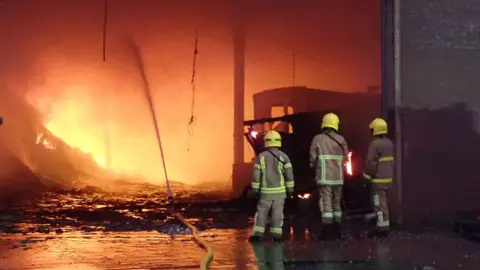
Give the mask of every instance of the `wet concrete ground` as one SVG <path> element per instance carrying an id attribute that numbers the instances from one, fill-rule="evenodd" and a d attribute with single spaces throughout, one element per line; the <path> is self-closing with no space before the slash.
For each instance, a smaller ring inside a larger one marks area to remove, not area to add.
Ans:
<path id="1" fill-rule="evenodd" d="M 460 238 L 439 233 L 425 233 L 419 234 L 397 233 L 387 240 L 363 239 L 350 239 L 326 242 L 298 239 L 294 239 L 280 243 L 262 243 L 251 245 L 248 240 L 248 230 L 227 229 L 223 230 L 204 231 L 203 234 L 214 248 L 214 258 L 211 269 L 259 269 L 264 262 L 277 265 L 268 269 L 431 269 L 478 269 L 480 262 L 480 251 L 479 244 L 470 242 Z M 182 269 L 197 268 L 204 253 L 192 240 L 190 236 L 177 236 L 172 239 L 169 235 L 149 232 L 95 233 L 73 232 L 60 235 L 31 234 L 27 236 L 19 235 L 1 235 L 0 246 L 0 269 Z"/>
<path id="2" fill-rule="evenodd" d="M 50 193 L 34 199 L 12 202 L 0 212 L 0 269 L 193 269 L 197 268 L 204 251 L 193 241 L 189 231 L 177 221 L 168 217 L 164 193 L 137 191 L 125 194 L 102 194 L 94 192 L 85 192 L 56 194 Z M 251 224 L 252 209 L 244 206 L 244 202 L 191 203 L 191 199 L 207 201 L 218 196 L 212 193 L 198 197 L 191 195 L 178 196 L 177 209 L 201 230 L 202 234 L 213 247 L 215 253 L 211 269 L 409 269 L 469 269 L 480 270 L 480 243 L 466 240 L 447 230 L 395 231 L 388 240 L 366 238 L 364 233 L 368 230 L 368 225 L 355 221 L 347 221 L 344 239 L 325 243 L 316 239 L 319 232 L 318 220 L 313 217 L 305 219 L 288 216 L 285 222 L 285 241 L 281 243 L 263 243 L 252 245 L 247 241 Z M 264 263 L 271 268 L 261 268 Z"/>

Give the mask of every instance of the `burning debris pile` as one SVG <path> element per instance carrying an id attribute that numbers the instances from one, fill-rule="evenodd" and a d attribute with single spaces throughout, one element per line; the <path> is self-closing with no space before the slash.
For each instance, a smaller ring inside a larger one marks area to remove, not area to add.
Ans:
<path id="1" fill-rule="evenodd" d="M 86 186 L 96 186 L 102 188 L 109 188 L 105 185 L 112 182 L 114 176 L 106 170 L 90 155 L 68 145 L 62 140 L 51 133 L 45 126 L 38 112 L 24 100 L 22 96 L 5 90 L 0 101 L 0 114 L 3 118 L 3 124 L 0 130 L 0 191 L 8 192 L 24 190 L 36 191 L 48 189 L 62 190 L 76 188 L 82 188 Z"/>
<path id="2" fill-rule="evenodd" d="M 105 188 L 107 187 L 101 183 L 111 182 L 113 176 L 98 164 L 102 162 L 95 160 L 93 156 L 76 149 L 69 146 L 60 139 L 52 134 L 47 129 L 43 132 L 38 134 L 35 141 L 36 146 L 32 152 L 32 159 L 35 163 L 31 162 L 29 167 L 37 174 L 48 181 L 52 181 L 56 184 L 69 188 L 89 186 L 97 186 Z"/>

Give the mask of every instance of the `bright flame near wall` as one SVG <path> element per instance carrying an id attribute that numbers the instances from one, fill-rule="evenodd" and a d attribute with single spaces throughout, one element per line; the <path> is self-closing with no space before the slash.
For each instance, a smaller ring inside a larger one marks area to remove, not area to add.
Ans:
<path id="1" fill-rule="evenodd" d="M 348 154 L 348 160 L 346 164 L 345 163 L 346 170 L 349 175 L 353 175 L 352 157 L 352 152 L 350 151 Z"/>

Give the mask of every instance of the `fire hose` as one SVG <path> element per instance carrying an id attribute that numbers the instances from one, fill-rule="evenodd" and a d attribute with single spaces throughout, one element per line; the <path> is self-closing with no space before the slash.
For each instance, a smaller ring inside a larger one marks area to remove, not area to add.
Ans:
<path id="1" fill-rule="evenodd" d="M 148 103 L 151 115 L 155 129 L 157 142 L 161 156 L 167 190 L 169 207 L 171 211 L 172 215 L 174 215 L 186 226 L 191 230 L 194 239 L 201 247 L 207 251 L 207 253 L 203 258 L 200 263 L 200 269 L 202 270 L 207 269 L 213 257 L 213 249 L 209 246 L 207 242 L 198 235 L 198 230 L 191 224 L 179 213 L 175 213 L 174 201 L 167 172 L 165 159 L 161 139 L 158 123 L 152 97 L 143 62 L 138 48 L 132 39 L 130 39 L 129 44 L 134 54 L 140 73 L 143 83 L 143 87 Z"/>
<path id="2" fill-rule="evenodd" d="M 213 250 L 211 246 L 200 236 L 198 234 L 198 230 L 185 219 L 180 213 L 176 213 L 177 218 L 185 224 L 192 232 L 192 234 L 196 242 L 204 248 L 207 252 L 207 253 L 203 258 L 200 263 L 200 269 L 202 270 L 207 269 L 213 257 Z"/>
<path id="3" fill-rule="evenodd" d="M 166 185 L 168 197 L 168 202 L 173 214 L 186 226 L 191 230 L 194 239 L 201 247 L 207 251 L 207 254 L 203 258 L 200 263 L 200 268 L 198 269 L 204 270 L 208 269 L 208 267 L 213 257 L 213 249 L 203 238 L 198 235 L 198 230 L 192 225 L 179 213 L 175 213 L 175 210 L 173 196 L 171 189 L 167 172 L 163 149 L 158 125 L 153 103 L 149 89 L 146 84 L 145 90 L 146 94 L 149 104 L 150 110 L 155 127 L 157 142 L 158 142 L 159 150 L 161 155 L 163 168 L 166 181 Z"/>

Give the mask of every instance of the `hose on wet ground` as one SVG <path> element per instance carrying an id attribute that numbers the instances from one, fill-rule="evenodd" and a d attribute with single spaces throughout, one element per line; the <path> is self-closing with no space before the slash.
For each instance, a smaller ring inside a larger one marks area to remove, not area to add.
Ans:
<path id="1" fill-rule="evenodd" d="M 147 79 L 145 69 L 138 46 L 130 39 L 130 45 L 132 49 L 142 78 L 145 95 L 147 99 L 152 119 L 154 123 L 157 141 L 159 149 L 161 156 L 165 179 L 166 179 L 166 186 L 168 195 L 168 199 L 169 207 L 172 213 L 186 226 L 191 230 L 194 240 L 203 248 L 208 252 L 203 258 L 200 263 L 200 269 L 202 270 L 207 269 L 213 257 L 213 249 L 203 238 L 198 235 L 198 230 L 191 224 L 179 213 L 175 213 L 174 201 L 168 176 L 167 171 L 164 153 L 162 145 L 160 133 L 155 109 L 153 103 L 152 95 L 150 90 L 150 86 Z"/>
<path id="2" fill-rule="evenodd" d="M 205 270 L 203 269 L 208 269 L 208 267 L 210 263 L 213 258 L 213 250 L 211 246 L 200 236 L 198 234 L 198 230 L 185 219 L 180 213 L 176 213 L 177 218 L 185 224 L 192 232 L 192 234 L 196 242 L 200 245 L 205 249 L 207 253 L 202 259 L 200 263 L 200 269 Z"/>

